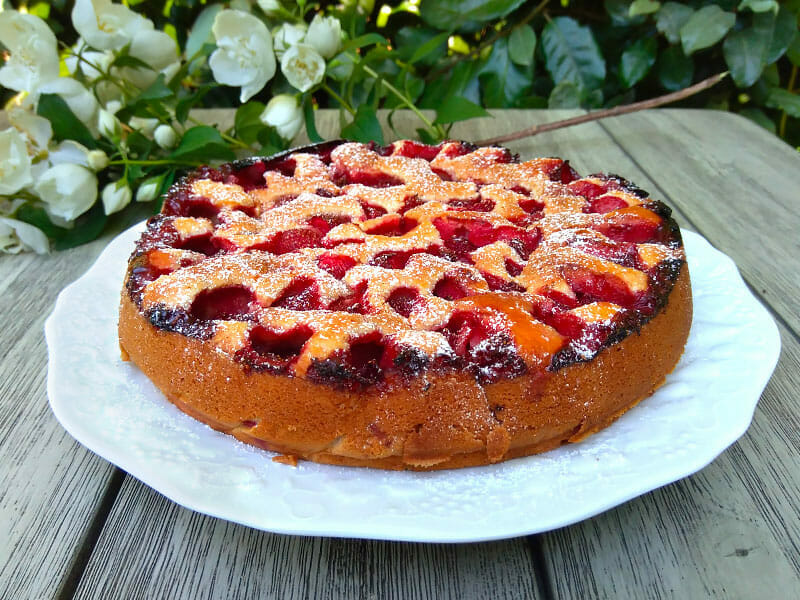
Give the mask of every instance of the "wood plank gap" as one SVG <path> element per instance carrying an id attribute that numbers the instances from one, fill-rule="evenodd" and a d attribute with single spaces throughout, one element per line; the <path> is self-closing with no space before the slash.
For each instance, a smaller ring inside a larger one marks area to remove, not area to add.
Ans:
<path id="1" fill-rule="evenodd" d="M 547 561 L 545 560 L 543 538 L 541 534 L 527 536 L 526 541 L 531 555 L 535 579 L 540 595 L 543 600 L 554 600 L 555 596 L 551 579 L 551 575 L 547 566 Z"/>
<path id="2" fill-rule="evenodd" d="M 119 493 L 126 475 L 124 471 L 117 468 L 111 476 L 109 483 L 90 525 L 87 529 L 78 551 L 55 596 L 55 600 L 72 600 L 82 576 L 88 564 L 101 533 Z"/>
<path id="3" fill-rule="evenodd" d="M 647 169 L 637 161 L 637 159 L 626 149 L 606 126 L 599 122 L 600 126 L 609 136 L 612 140 L 622 151 L 653 183 L 659 195 L 666 199 L 671 206 L 674 204 L 673 199 L 658 185 L 657 181 Z M 768 310 L 777 321 L 784 326 L 794 339 L 800 341 L 800 333 L 790 324 L 776 311 L 772 307 L 767 300 L 751 282 L 739 271 L 740 275 L 747 286 L 752 292 Z M 695 222 L 691 218 L 684 210 L 683 212 L 684 218 L 692 228 L 710 242 L 712 241 Z"/>

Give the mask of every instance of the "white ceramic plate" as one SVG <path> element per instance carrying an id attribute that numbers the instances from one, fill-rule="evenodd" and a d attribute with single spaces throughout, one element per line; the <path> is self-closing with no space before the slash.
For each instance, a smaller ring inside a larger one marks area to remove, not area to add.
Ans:
<path id="1" fill-rule="evenodd" d="M 52 409 L 66 430 L 85 446 L 178 503 L 193 510 L 268 531 L 295 534 L 439 542 L 462 542 L 504 538 L 545 531 L 579 521 L 701 469 L 744 433 L 750 423 L 756 403 L 777 362 L 781 343 L 775 322 L 745 286 L 733 262 L 697 234 L 684 233 L 693 286 L 695 313 L 690 338 L 681 362 L 662 388 L 610 427 L 584 441 L 543 454 L 490 466 L 428 473 L 396 472 L 301 463 L 295 468 L 273 462 L 270 453 L 247 446 L 188 417 L 172 406 L 137 368 L 120 360 L 116 329 L 118 301 L 127 258 L 144 225 L 138 225 L 113 240 L 87 273 L 61 293 L 45 326 L 49 355 L 48 392 Z"/>

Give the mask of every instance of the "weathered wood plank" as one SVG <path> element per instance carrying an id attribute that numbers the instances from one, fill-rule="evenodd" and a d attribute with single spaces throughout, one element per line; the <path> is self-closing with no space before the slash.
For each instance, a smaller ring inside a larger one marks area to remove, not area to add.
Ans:
<path id="1" fill-rule="evenodd" d="M 631 114 L 606 120 L 602 125 L 626 150 L 645 171 L 654 176 L 671 204 L 690 216 L 695 227 L 721 250 L 734 259 L 745 277 L 762 296 L 766 298 L 795 334 L 800 334 L 800 313 L 797 309 L 800 287 L 796 257 L 800 254 L 800 204 L 797 200 L 797 176 L 800 171 L 800 154 L 752 122 L 732 113 L 692 110 L 662 110 Z"/>
<path id="2" fill-rule="evenodd" d="M 49 409 L 46 393 L 47 354 L 43 334 L 43 325 L 58 293 L 65 285 L 81 274 L 103 247 L 100 242 L 46 257 L 27 255 L 0 258 L 0 312 L 3 316 L 3 342 L 0 346 L 0 588 L 6 598 L 54 598 L 63 580 L 67 577 L 89 531 L 94 514 L 115 470 L 113 466 L 85 450 L 62 429 Z"/>
<path id="3" fill-rule="evenodd" d="M 531 558 L 523 539 L 471 545 L 416 544 L 324 538 L 305 538 L 266 533 L 195 513 L 180 507 L 129 477 L 121 489 L 121 501 L 115 505 L 88 569 L 76 592 L 76 599 L 90 599 L 113 596 L 131 599 L 180 598 L 204 599 L 275 598 L 285 599 L 328 598 L 538 598 L 531 572 Z"/>
<path id="4" fill-rule="evenodd" d="M 544 553 L 556 598 L 688 598 L 711 597 L 738 598 L 800 597 L 800 509 L 796 500 L 800 495 L 800 466 L 797 411 L 792 409 L 800 381 L 800 343 L 783 327 L 784 352 L 775 375 L 764 393 L 749 432 L 703 471 L 589 520 L 544 536 Z"/>

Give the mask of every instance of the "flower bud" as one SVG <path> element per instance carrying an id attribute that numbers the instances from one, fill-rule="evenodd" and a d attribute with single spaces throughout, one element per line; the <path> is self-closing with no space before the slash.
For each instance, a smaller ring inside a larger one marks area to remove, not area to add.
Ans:
<path id="1" fill-rule="evenodd" d="M 121 135 L 121 126 L 119 120 L 115 115 L 104 109 L 100 109 L 98 113 L 98 130 L 100 134 L 110 140 L 118 140 Z"/>
<path id="2" fill-rule="evenodd" d="M 305 24 L 298 24 L 284 23 L 274 31 L 273 40 L 275 53 L 280 57 L 291 47 L 302 42 L 306 34 L 306 28 Z"/>
<path id="3" fill-rule="evenodd" d="M 132 191 L 125 180 L 118 180 L 120 181 L 110 183 L 105 186 L 102 192 L 102 200 L 105 214 L 109 215 L 119 211 L 129 204 L 132 198 Z"/>
<path id="4" fill-rule="evenodd" d="M 103 170 L 108 166 L 109 159 L 106 153 L 101 150 L 90 150 L 87 155 L 87 160 L 89 168 L 96 172 Z"/>
<path id="5" fill-rule="evenodd" d="M 95 174 L 88 169 L 80 165 L 69 163 L 63 163 L 51 167 L 40 176 L 34 186 L 34 191 L 44 203 L 44 207 L 51 219 L 56 218 L 69 223 L 91 208 L 97 197 L 97 180 Z"/>
<path id="6" fill-rule="evenodd" d="M 31 173 L 31 160 L 27 152 L 26 138 L 17 130 L 10 128 L 0 132 L 0 175 L 0 194 L 7 195 L 13 194 L 33 181 Z"/>
<path id="7" fill-rule="evenodd" d="M 273 16 L 280 11 L 282 7 L 277 0 L 257 0 L 258 5 L 264 13 L 268 16 Z"/>
<path id="8" fill-rule="evenodd" d="M 260 116 L 260 120 L 266 125 L 274 127 L 282 138 L 290 141 L 296 136 L 303 124 L 303 114 L 295 97 L 288 94 L 281 94 L 273 97 L 269 102 Z"/>
<path id="9" fill-rule="evenodd" d="M 156 176 L 148 179 L 141 183 L 136 192 L 136 202 L 149 202 L 155 199 L 157 196 L 162 184 L 162 176 Z"/>
<path id="10" fill-rule="evenodd" d="M 159 146 L 164 149 L 171 149 L 177 144 L 177 135 L 175 131 L 171 126 L 163 124 L 157 127 L 154 133 L 154 139 Z"/>
<path id="11" fill-rule="evenodd" d="M 152 118 L 134 117 L 136 116 L 130 118 L 129 125 L 133 130 L 137 131 L 143 135 L 148 136 L 152 135 L 154 131 L 159 124 L 159 120 L 156 118 Z"/>
<path id="12" fill-rule="evenodd" d="M 304 43 L 311 45 L 323 58 L 331 58 L 338 52 L 341 45 L 341 23 L 334 17 L 326 17 L 321 14 L 316 14 L 308 28 Z"/>

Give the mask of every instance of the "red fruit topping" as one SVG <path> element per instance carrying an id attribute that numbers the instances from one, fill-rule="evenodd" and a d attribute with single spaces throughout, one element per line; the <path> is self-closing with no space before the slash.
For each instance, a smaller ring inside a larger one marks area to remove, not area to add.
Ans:
<path id="1" fill-rule="evenodd" d="M 229 286 L 200 292 L 196 297 L 189 310 L 189 314 L 194 318 L 200 320 L 246 320 L 258 306 L 254 293 L 249 289 L 243 286 Z"/>
<path id="2" fill-rule="evenodd" d="M 363 202 L 362 201 L 361 206 L 364 211 L 366 219 L 372 219 L 386 214 L 386 210 L 382 207 L 370 205 Z"/>
<path id="3" fill-rule="evenodd" d="M 517 292 L 524 292 L 526 288 L 512 281 L 508 281 L 499 277 L 486 273 L 481 273 L 492 291 Z"/>
<path id="4" fill-rule="evenodd" d="M 394 290 L 387 299 L 387 303 L 399 314 L 404 317 L 408 318 L 413 310 L 421 300 L 419 292 L 412 288 L 406 287 L 402 287 Z"/>
<path id="5" fill-rule="evenodd" d="M 420 158 L 431 162 L 438 154 L 441 149 L 441 145 L 432 146 L 413 141 L 405 140 L 394 149 L 393 155 L 398 156 L 402 156 L 412 158 Z"/>
<path id="6" fill-rule="evenodd" d="M 627 207 L 629 205 L 623 199 L 613 196 L 605 195 L 594 199 L 588 207 L 587 213 L 606 213 L 621 208 Z"/>
<path id="7" fill-rule="evenodd" d="M 417 253 L 424 252 L 427 250 L 421 249 L 416 250 L 404 251 L 386 251 L 378 253 L 367 263 L 372 266 L 378 266 L 391 269 L 403 269 L 411 256 Z"/>
<path id="8" fill-rule="evenodd" d="M 489 212 L 495 207 L 495 202 L 489 199 L 480 196 L 470 199 L 451 199 L 448 203 L 448 208 L 452 210 L 464 211 Z"/>
<path id="9" fill-rule="evenodd" d="M 283 360 L 290 360 L 294 358 L 301 352 L 304 345 L 314 333 L 308 326 L 299 326 L 285 332 L 276 332 L 259 325 L 252 329 L 249 336 L 250 345 L 257 354 L 267 358 Z"/>
<path id="10" fill-rule="evenodd" d="M 366 232 L 372 235 L 399 236 L 406 234 L 417 226 L 417 221 L 396 214 L 384 219 L 381 223 Z"/>
<path id="11" fill-rule="evenodd" d="M 507 258 L 504 262 L 504 265 L 508 273 L 513 277 L 519 276 L 522 272 L 523 266 L 518 263 Z"/>
<path id="12" fill-rule="evenodd" d="M 318 266 L 331 274 L 338 279 L 342 279 L 347 271 L 357 264 L 355 260 L 349 256 L 332 254 L 324 254 L 318 258 L 317 262 Z"/>
<path id="13" fill-rule="evenodd" d="M 231 183 L 240 185 L 246 191 L 259 187 L 263 187 L 264 183 L 264 174 L 266 170 L 266 166 L 264 162 L 259 161 L 252 164 L 241 169 L 234 174 L 229 175 L 226 179 L 226 183 Z"/>
<path id="14" fill-rule="evenodd" d="M 201 253 L 210 256 L 216 254 L 220 249 L 212 241 L 210 232 L 202 235 L 194 236 L 188 238 L 178 243 L 175 247 L 178 248 Z"/>
<path id="15" fill-rule="evenodd" d="M 488 333 L 480 318 L 476 314 L 471 312 L 460 311 L 453 314 L 449 321 L 440 332 L 447 338 L 448 342 L 453 350 L 457 355 L 462 357 L 488 337 Z"/>
<path id="16" fill-rule="evenodd" d="M 364 384 L 373 383 L 380 380 L 382 376 L 381 364 L 385 346 L 380 336 L 377 332 L 362 337 L 352 342 L 344 358 L 344 364 L 350 376 L 360 383 Z"/>
<path id="17" fill-rule="evenodd" d="M 301 248 L 319 246 L 323 236 L 317 229 L 296 229 L 286 231 L 278 232 L 269 244 L 269 250 L 275 254 L 282 254 L 292 252 Z"/>
<path id="18" fill-rule="evenodd" d="M 300 278 L 284 289 L 282 293 L 270 306 L 300 311 L 318 309 L 320 308 L 318 285 L 313 278 Z"/>
<path id="19" fill-rule="evenodd" d="M 626 284 L 614 275 L 603 273 L 596 273 L 580 268 L 564 269 L 564 277 L 582 304 L 597 301 L 612 302 L 624 307 L 630 307 L 636 299 L 634 294 L 630 291 Z"/>
<path id="20" fill-rule="evenodd" d="M 607 185 L 602 185 L 586 180 L 578 180 L 569 184 L 569 190 L 575 194 L 580 195 L 590 200 L 594 199 L 608 191 Z"/>
<path id="21" fill-rule="evenodd" d="M 453 301 L 466 297 L 468 294 L 467 290 L 453 277 L 447 276 L 438 281 L 433 290 L 433 294 L 438 297 Z"/>

